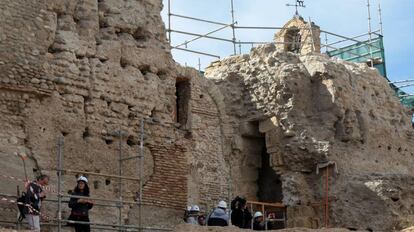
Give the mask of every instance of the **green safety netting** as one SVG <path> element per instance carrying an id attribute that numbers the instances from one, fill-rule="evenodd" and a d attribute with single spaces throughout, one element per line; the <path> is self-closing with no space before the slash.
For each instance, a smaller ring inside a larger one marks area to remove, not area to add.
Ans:
<path id="1" fill-rule="evenodd" d="M 341 48 L 329 51 L 327 51 L 327 55 L 331 57 L 337 57 L 343 60 L 352 62 L 367 63 L 371 61 L 371 55 L 374 62 L 374 67 L 378 70 L 381 75 L 389 81 L 387 77 L 385 57 L 383 41 L 383 37 L 379 35 L 378 37 L 374 38 L 370 41 L 366 41 L 358 42 L 354 44 Z M 396 95 L 400 98 L 400 102 L 404 105 L 410 108 L 414 109 L 414 96 L 407 96 L 408 94 L 400 89 L 396 86 L 394 84 L 390 84 L 391 88 L 395 91 Z"/>

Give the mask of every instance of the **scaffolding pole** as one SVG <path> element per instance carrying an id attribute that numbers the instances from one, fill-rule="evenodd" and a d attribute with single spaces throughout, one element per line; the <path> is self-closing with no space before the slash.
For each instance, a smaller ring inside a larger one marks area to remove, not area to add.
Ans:
<path id="1" fill-rule="evenodd" d="M 126 180 L 139 181 L 139 179 L 138 178 L 123 176 L 109 174 L 105 174 L 93 172 L 78 170 L 63 169 L 61 170 L 63 173 L 67 173 L 80 174 L 91 175 L 105 177 L 116 179 L 122 178 L 122 179 Z M 124 159 L 128 159 L 130 158 L 126 158 Z"/>
<path id="2" fill-rule="evenodd" d="M 231 13 L 232 21 L 231 28 L 232 26 L 232 31 L 233 39 L 232 37 L 234 51 L 234 55 L 238 54 L 237 53 L 236 48 L 236 42 L 235 25 L 236 23 L 234 13 L 234 0 L 230 0 L 231 2 Z"/>
<path id="3" fill-rule="evenodd" d="M 62 147 L 64 143 L 63 137 L 59 137 L 58 139 L 57 154 L 57 166 L 58 172 L 57 170 L 58 180 L 58 232 L 60 232 L 62 228 L 62 211 L 61 207 L 62 203 L 61 186 L 61 178 L 62 170 L 61 172 L 62 166 Z"/>
<path id="4" fill-rule="evenodd" d="M 403 80 L 397 81 L 389 82 L 389 84 L 395 84 L 400 83 L 413 82 L 414 80 L 414 79 L 406 79 L 408 80 Z"/>
<path id="5" fill-rule="evenodd" d="M 171 0 L 168 0 L 168 37 L 170 45 L 170 47 L 172 43 L 171 42 Z"/>
<path id="6" fill-rule="evenodd" d="M 118 217 L 119 231 L 123 231 L 121 229 L 122 224 L 122 211 L 123 207 L 122 188 L 122 178 L 121 178 L 123 174 L 122 166 L 123 168 L 122 161 L 123 158 L 122 149 L 123 133 L 120 129 L 118 132 L 119 141 L 119 145 L 118 156 L 119 157 L 118 162 L 118 173 L 119 177 L 118 182 L 118 197 L 119 201 L 118 206 Z"/>
<path id="7" fill-rule="evenodd" d="M 378 3 L 378 8 L 379 18 L 380 34 L 383 35 L 383 28 L 382 13 L 381 5 L 382 4 Z"/>
<path id="8" fill-rule="evenodd" d="M 369 39 L 369 43 L 371 46 L 369 46 L 370 59 L 371 67 L 374 67 L 373 55 L 372 51 L 372 36 L 371 19 L 371 15 L 370 4 L 370 0 L 367 0 L 368 19 L 368 27 Z"/>
<path id="9" fill-rule="evenodd" d="M 203 19 L 199 18 L 192 17 L 183 15 L 175 14 L 172 13 L 169 15 L 181 18 L 188 19 L 196 21 L 204 22 L 212 24 L 221 25 L 223 26 L 228 24 L 220 22 L 219 22 L 208 20 Z"/>
<path id="10" fill-rule="evenodd" d="M 141 232 L 142 224 L 142 207 L 143 183 L 143 177 L 144 157 L 144 119 L 141 119 L 140 126 L 140 138 L 139 157 L 139 197 L 138 201 L 139 213 L 139 224 L 140 230 Z"/>
<path id="11" fill-rule="evenodd" d="M 193 50 L 181 48 L 175 48 L 175 49 L 184 51 L 197 54 L 208 56 L 218 58 L 216 59 L 220 59 L 220 56 L 216 55 L 203 52 Z"/>
<path id="12" fill-rule="evenodd" d="M 312 46 L 312 52 L 315 52 L 316 48 L 315 47 L 314 38 L 312 26 L 312 22 L 310 16 L 309 18 L 309 28 L 311 36 Z"/>
<path id="13" fill-rule="evenodd" d="M 345 36 L 330 32 L 328 31 L 322 30 L 320 31 L 328 34 L 331 35 L 345 39 L 358 43 L 361 43 L 367 46 L 373 47 L 378 49 L 382 49 L 376 46 L 371 44 L 364 41 L 360 41 L 352 38 L 350 37 Z M 372 35 L 372 32 L 371 33 Z"/>
<path id="14" fill-rule="evenodd" d="M 329 45 L 334 45 L 340 43 L 350 41 L 348 40 L 352 39 L 356 39 L 370 34 L 368 32 L 360 35 L 359 35 L 351 37 L 349 38 L 351 39 L 346 39 L 341 40 L 328 44 Z M 380 30 L 376 30 L 371 33 L 380 32 Z M 325 34 L 326 36 L 326 33 Z"/>
<path id="15" fill-rule="evenodd" d="M 232 40 L 223 38 L 210 36 L 201 34 L 188 32 L 177 30 L 171 30 L 171 32 L 175 32 L 176 33 L 188 35 L 201 37 L 204 38 L 212 39 L 217 40 L 228 42 L 233 42 Z M 186 41 L 187 44 L 191 42 L 192 41 Z M 176 48 L 175 46 L 174 48 Z"/>
<path id="16" fill-rule="evenodd" d="M 185 41 L 185 42 L 178 45 L 173 48 L 175 48 L 182 47 L 180 46 L 186 45 L 191 42 L 193 42 L 209 35 L 222 30 L 228 27 L 230 27 L 235 24 L 230 24 L 223 26 L 217 29 L 201 35 L 188 41 Z"/>

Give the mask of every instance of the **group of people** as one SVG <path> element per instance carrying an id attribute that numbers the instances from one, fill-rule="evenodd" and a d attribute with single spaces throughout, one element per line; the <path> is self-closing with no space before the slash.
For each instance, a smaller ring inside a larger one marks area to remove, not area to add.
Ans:
<path id="1" fill-rule="evenodd" d="M 23 204 L 19 204 L 19 209 L 22 216 L 26 218 L 31 230 L 40 231 L 40 210 L 42 202 L 46 197 L 46 193 L 43 188 L 49 183 L 49 176 L 45 175 L 40 175 L 36 180 L 26 184 L 26 191 L 18 201 Z M 77 183 L 72 193 L 68 205 L 71 209 L 71 213 L 68 219 L 71 223 L 67 224 L 74 227 L 76 232 L 90 232 L 90 225 L 86 223 L 84 224 L 81 222 L 89 222 L 89 211 L 93 206 L 94 202 L 88 199 L 90 192 L 88 184 L 88 178 L 81 176 L 77 179 Z"/>
<path id="2" fill-rule="evenodd" d="M 231 224 L 240 228 L 258 230 L 272 230 L 271 225 L 268 221 L 264 219 L 263 213 L 259 211 L 255 212 L 253 216 L 250 212 L 247 207 L 247 203 L 246 199 L 240 197 L 236 197 L 231 203 L 231 210 L 227 210 L 227 203 L 224 201 L 220 201 L 210 214 L 206 217 L 205 215 L 201 213 L 198 205 L 189 206 L 185 213 L 184 219 L 186 223 L 191 224 L 205 226 L 229 226 L 229 222 L 231 218 Z"/>

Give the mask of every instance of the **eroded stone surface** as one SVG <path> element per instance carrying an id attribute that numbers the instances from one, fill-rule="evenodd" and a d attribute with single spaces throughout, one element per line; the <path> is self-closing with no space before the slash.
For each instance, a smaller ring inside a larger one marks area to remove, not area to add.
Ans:
<path id="1" fill-rule="evenodd" d="M 301 56 L 279 50 L 273 45 L 257 47 L 249 54 L 227 58 L 210 66 L 206 71 L 207 78 L 201 78 L 196 70 L 177 66 L 171 56 L 160 15 L 161 1 L 68 0 L 10 1 L 2 0 L 0 6 L 0 135 L 1 174 L 26 178 L 20 154 L 27 154 L 26 171 L 30 179 L 41 172 L 52 176 L 51 184 L 56 188 L 57 138 L 64 137 L 64 168 L 117 175 L 120 136 L 116 133 L 122 129 L 122 154 L 133 156 L 139 153 L 139 123 L 142 118 L 155 117 L 155 123 L 145 122 L 144 189 L 144 225 L 169 227 L 181 221 L 182 211 L 188 204 L 199 204 L 204 211 L 211 209 L 220 200 L 242 195 L 251 200 L 281 201 L 288 206 L 288 227 L 319 227 L 323 225 L 324 170 L 316 173 L 317 164 L 329 161 L 337 163 L 338 174 L 330 173 L 330 222 L 332 226 L 360 229 L 387 230 L 405 228 L 413 224 L 413 165 L 412 132 L 410 112 L 402 107 L 383 78 L 365 66 L 329 59 L 317 53 Z M 104 198 L 118 198 L 118 179 L 89 176 L 93 196 Z M 93 222 L 117 223 L 118 210 L 96 207 L 90 212 Z M 122 208 L 123 222 L 137 224 L 139 212 L 135 203 Z M 124 181 L 123 199 L 134 202 L 139 187 L 136 181 Z M 2 178 L 1 193 L 15 194 L 17 185 L 23 186 L 22 182 Z M 134 160 L 125 163 L 123 175 L 139 178 L 138 162 Z M 64 194 L 75 186 L 75 174 L 66 173 L 62 185 Z M 6 204 L 0 214 L 1 219 L 15 220 L 15 206 Z M 44 209 L 52 218 L 57 216 L 56 203 L 46 203 Z M 64 206 L 63 217 L 67 218 L 70 209 Z M 316 50 L 308 46 L 301 54 Z M 56 199 L 56 195 L 50 192 L 49 199 Z"/>
<path id="2" fill-rule="evenodd" d="M 251 150 L 238 148 L 245 146 L 250 147 L 251 139 L 244 136 L 238 125 L 244 125 L 246 121 L 259 123 L 258 130 L 264 134 L 272 168 L 281 175 L 283 196 L 283 201 L 286 205 L 299 207 L 321 202 L 324 196 L 324 168 L 316 175 L 317 163 L 335 162 L 338 173 L 333 173 L 335 169 L 330 169 L 330 214 L 331 222 L 334 226 L 364 229 L 384 230 L 400 229 L 413 223 L 410 219 L 413 213 L 412 201 L 414 176 L 411 168 L 414 164 L 412 144 L 413 129 L 411 123 L 411 112 L 401 106 L 385 79 L 375 71 L 362 64 L 357 64 L 330 59 L 320 54 L 302 56 L 278 51 L 274 45 L 265 45 L 251 50 L 251 54 L 227 58 L 206 68 L 206 76 L 214 81 L 223 93 L 226 106 L 226 112 L 234 126 L 235 136 L 233 151 L 238 158 L 231 160 L 236 167 L 241 166 L 254 172 L 258 166 L 240 164 L 240 160 L 249 159 L 252 154 Z M 240 178 L 239 172 L 232 172 L 235 185 L 245 185 L 258 179 Z M 253 198 L 257 192 L 256 186 L 238 190 Z M 290 211 L 289 224 L 293 228 L 297 219 L 295 211 Z M 322 204 L 312 213 L 322 219 Z"/>

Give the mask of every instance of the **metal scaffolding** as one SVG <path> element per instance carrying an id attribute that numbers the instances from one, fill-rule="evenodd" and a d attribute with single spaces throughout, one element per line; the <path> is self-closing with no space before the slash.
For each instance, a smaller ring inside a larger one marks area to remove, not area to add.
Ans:
<path id="1" fill-rule="evenodd" d="M 234 0 L 229 0 L 230 4 L 231 23 L 220 22 L 203 18 L 180 14 L 172 13 L 172 7 L 171 0 L 168 0 L 167 4 L 168 16 L 168 26 L 167 31 L 168 35 L 168 39 L 172 49 L 180 50 L 182 51 L 218 59 L 222 58 L 220 55 L 210 51 L 201 51 L 188 48 L 188 45 L 195 41 L 203 39 L 226 42 L 233 45 L 233 54 L 228 55 L 237 55 L 237 46 L 238 48 L 238 54 L 242 54 L 242 45 L 248 45 L 252 47 L 256 45 L 273 43 L 274 44 L 290 44 L 287 42 L 261 41 L 244 41 L 237 38 L 237 31 L 242 30 L 276 30 L 287 29 L 283 27 L 267 26 L 239 26 L 235 16 L 235 7 Z M 321 30 L 321 34 L 325 39 L 325 43 L 321 43 L 321 48 L 325 48 L 326 52 L 339 51 L 348 55 L 352 60 L 359 59 L 364 59 L 372 65 L 373 67 L 375 62 L 375 51 L 384 50 L 376 44 L 376 39 L 380 37 L 382 38 L 382 21 L 381 6 L 378 4 L 379 22 L 379 30 L 372 30 L 370 4 L 369 0 L 367 0 L 368 14 L 368 32 L 357 36 L 345 36 L 324 30 Z M 195 33 L 191 31 L 179 30 L 174 29 L 172 23 L 172 18 L 178 18 L 221 26 L 221 27 L 203 34 Z M 348 50 L 341 51 L 341 47 L 356 43 L 367 48 L 368 52 L 362 54 L 356 51 Z M 172 39 L 172 34 L 180 34 L 195 37 L 187 41 L 180 42 L 174 45 Z M 231 29 L 232 38 L 225 38 L 211 35 L 215 33 L 227 29 Z M 309 17 L 309 28 L 301 28 L 305 30 L 312 30 L 311 25 L 312 23 Z M 369 38 L 358 39 L 365 36 Z M 304 6 L 302 0 L 301 5 L 297 6 Z M 198 65 L 200 68 L 200 61 Z"/>
<path id="2" fill-rule="evenodd" d="M 117 175 L 111 174 L 93 172 L 82 170 L 73 170 L 64 168 L 64 155 L 63 151 L 64 145 L 64 140 L 63 136 L 58 138 L 57 144 L 56 163 L 57 181 L 57 189 L 56 194 L 48 194 L 57 196 L 54 198 L 48 198 L 44 200 L 53 203 L 57 203 L 57 218 L 51 218 L 52 222 L 42 223 L 43 225 L 57 227 L 57 231 L 62 231 L 63 225 L 67 223 L 88 224 L 92 228 L 102 230 L 131 231 L 171 231 L 171 229 L 148 227 L 142 226 L 143 184 L 144 158 L 144 140 L 145 136 L 144 123 L 146 122 L 153 123 L 158 122 L 152 118 L 140 119 L 138 138 L 140 138 L 138 155 L 132 156 L 125 155 L 123 149 L 123 143 L 126 133 L 120 130 L 117 131 L 113 134 L 119 138 L 118 149 L 118 156 Z M 62 204 L 67 204 L 73 195 L 62 193 L 62 177 L 66 174 L 70 174 L 94 176 L 110 178 L 118 180 L 118 188 L 117 199 L 112 199 L 93 197 L 76 196 L 76 198 L 96 201 L 93 206 L 101 207 L 118 208 L 118 212 L 117 223 L 113 224 L 107 223 L 85 222 L 62 219 Z M 138 218 L 138 225 L 132 225 L 124 224 L 122 217 L 122 210 L 124 205 L 134 205 L 138 206 L 139 213 Z M 123 190 L 123 181 L 131 181 L 139 183 L 139 189 L 135 201 L 129 201 L 124 199 L 122 194 Z M 139 178 L 128 176 L 124 176 L 123 168 L 123 162 L 138 159 L 137 169 Z M 14 221 L 6 221 L 2 220 L 0 224 L 15 225 L 16 229 L 21 229 L 21 223 Z M 19 189 L 17 195 L 0 193 L 0 196 L 15 199 L 19 198 Z"/>

